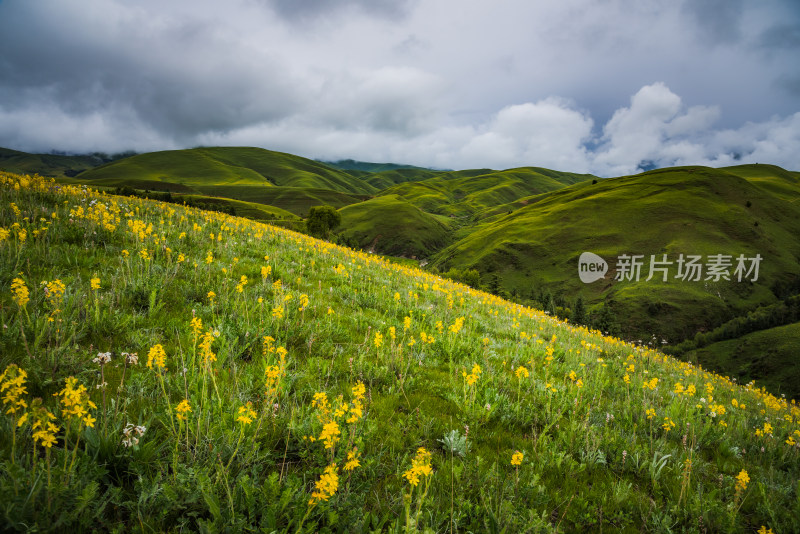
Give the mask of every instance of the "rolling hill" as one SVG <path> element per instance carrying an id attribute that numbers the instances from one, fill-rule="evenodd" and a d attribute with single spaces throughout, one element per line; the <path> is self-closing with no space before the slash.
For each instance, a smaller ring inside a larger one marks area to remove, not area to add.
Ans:
<path id="1" fill-rule="evenodd" d="M 341 210 L 343 221 L 336 239 L 362 249 L 431 261 L 431 269 L 455 274 L 474 268 L 479 274 L 479 286 L 524 303 L 543 306 L 562 317 L 571 317 L 579 296 L 588 311 L 581 320 L 629 338 L 673 345 L 800 292 L 798 241 L 800 174 L 769 165 L 742 165 L 718 169 L 695 167 L 653 170 L 639 175 L 608 179 L 531 167 L 503 170 L 480 169 L 441 171 L 391 164 L 377 164 L 347 161 L 330 164 L 255 148 L 204 148 L 137 155 L 86 171 L 76 178 L 60 178 L 64 183 L 88 183 L 103 190 L 127 185 L 141 190 L 172 191 L 173 199 L 269 221 L 279 217 L 291 228 L 301 228 L 302 222 L 289 216 L 302 217 L 315 205 L 329 205 Z M 614 281 L 613 263 L 621 254 L 668 255 L 674 273 L 679 255 L 762 255 L 760 278 L 754 283 L 722 281 Z M 585 286 L 576 274 L 578 256 L 585 251 L 597 253 L 611 262 L 612 272 L 603 280 Z M 781 392 L 790 391 L 792 384 L 781 378 Z M 717 367 L 718 372 L 737 373 L 732 367 Z M 40 161 L 33 154 L 26 161 Z"/>
<path id="2" fill-rule="evenodd" d="M 25 174 L 39 174 L 43 176 L 63 178 L 76 175 L 84 171 L 123 156 L 122 155 L 111 157 L 103 154 L 83 155 L 33 154 L 4 148 L 0 148 L 0 169 L 10 172 Z"/>
<path id="3" fill-rule="evenodd" d="M 674 343 L 702 329 L 708 329 L 749 309 L 777 300 L 774 288 L 795 284 L 800 277 L 800 203 L 791 201 L 791 191 L 800 196 L 800 179 L 787 173 L 777 186 L 762 176 L 773 171 L 753 166 L 732 171 L 695 167 L 656 170 L 638 175 L 578 184 L 512 203 L 505 215 L 503 206 L 496 209 L 497 215 L 474 227 L 466 236 L 435 255 L 433 263 L 441 268 L 475 268 L 487 275 L 498 274 L 503 288 L 523 296 L 540 287 L 573 296 L 580 294 L 593 305 L 610 299 L 625 334 L 648 340 L 653 334 Z M 623 254 L 666 255 L 674 261 L 681 255 L 745 254 L 749 258 L 758 253 L 764 258 L 758 280 L 754 284 L 733 281 L 691 282 L 673 279 L 644 281 L 649 273 L 645 271 L 641 281 L 613 281 L 614 267 L 605 279 L 590 285 L 582 284 L 577 275 L 578 256 L 585 251 L 594 252 L 611 262 Z M 743 178 L 740 174 L 762 175 L 761 179 Z"/>
<path id="4" fill-rule="evenodd" d="M 450 233 L 452 222 L 446 217 L 428 214 L 396 195 L 385 195 L 340 209 L 342 220 L 342 235 L 347 242 L 355 242 L 361 248 L 377 251 L 386 255 L 413 258 L 425 258 L 446 245 L 451 238 Z"/>
<path id="5" fill-rule="evenodd" d="M 138 155 L 91 169 L 79 175 L 79 180 L 100 185 L 116 186 L 135 179 L 140 186 L 149 181 L 155 189 L 160 183 L 177 183 L 188 187 L 207 186 L 277 186 L 303 188 L 325 189 L 353 194 L 370 194 L 376 192 L 375 188 L 343 171 L 331 168 L 321 163 L 294 155 L 255 148 L 215 147 L 155 152 Z"/>

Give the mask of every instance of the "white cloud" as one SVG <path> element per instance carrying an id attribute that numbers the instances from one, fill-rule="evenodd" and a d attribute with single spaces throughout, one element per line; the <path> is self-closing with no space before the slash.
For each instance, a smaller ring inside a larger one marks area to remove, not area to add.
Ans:
<path id="1" fill-rule="evenodd" d="M 769 4 L 738 2 L 726 7 L 726 20 L 747 22 L 729 31 L 718 23 L 710 40 L 702 36 L 705 10 L 679 1 L 510 0 L 501 6 L 489 0 L 475 0 L 467 10 L 456 0 L 379 0 L 247 0 L 182 2 L 103 0 L 0 0 L 0 146 L 25 150 L 147 150 L 208 144 L 247 144 L 323 158 L 348 157 L 454 168 L 535 165 L 607 175 L 634 172 L 645 162 L 657 165 L 742 161 L 753 156 L 800 168 L 796 163 L 798 94 L 786 80 L 800 79 L 789 0 Z M 780 38 L 764 39 L 783 26 Z"/>
<path id="2" fill-rule="evenodd" d="M 593 124 L 592 119 L 571 107 L 565 100 L 552 97 L 538 102 L 508 106 L 499 111 L 483 131 L 470 140 L 460 151 L 460 159 L 465 162 L 474 162 L 476 166 L 491 166 L 497 168 L 505 168 L 524 165 L 533 165 L 585 173 L 589 168 L 586 150 L 582 144 L 590 138 Z"/>
<path id="3" fill-rule="evenodd" d="M 593 166 L 596 171 L 604 175 L 618 175 L 635 173 L 644 165 L 667 166 L 703 153 L 703 149 L 695 143 L 700 135 L 704 134 L 719 116 L 720 110 L 715 107 L 695 106 L 685 109 L 679 96 L 674 93 L 661 81 L 641 88 L 631 99 L 630 106 L 618 109 L 603 128 L 602 142 L 594 158 Z"/>

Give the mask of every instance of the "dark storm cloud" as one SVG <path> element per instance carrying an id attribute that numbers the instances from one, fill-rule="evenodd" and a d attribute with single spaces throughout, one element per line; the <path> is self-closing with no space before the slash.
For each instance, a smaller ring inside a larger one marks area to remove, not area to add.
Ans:
<path id="1" fill-rule="evenodd" d="M 0 63 L 0 106 L 11 108 L 45 99 L 57 102 L 64 113 L 78 117 L 101 111 L 127 109 L 139 120 L 167 138 L 186 141 L 199 132 L 237 127 L 257 122 L 281 119 L 296 108 L 298 91 L 281 73 L 281 64 L 268 54 L 255 53 L 244 44 L 216 31 L 215 20 L 176 17 L 168 14 L 152 17 L 150 13 L 123 7 L 109 10 L 93 18 L 65 8 L 47 12 L 28 2 L 5 2 L 0 5 L 0 49 L 14 53 L 3 53 Z"/>
<path id="2" fill-rule="evenodd" d="M 752 159 L 800 169 L 800 70 L 797 63 L 800 18 L 796 0 L 640 0 L 469 0 L 338 0 L 195 0 L 188 2 L 153 0 L 1 0 L 0 5 L 0 146 L 31 151 L 150 150 L 214 144 L 258 146 L 326 159 L 355 158 L 454 168 L 536 165 L 603 174 L 635 172 L 642 159 L 661 165 L 698 163 L 720 165 Z"/>
<path id="3" fill-rule="evenodd" d="M 737 42 L 742 38 L 741 26 L 744 10 L 744 0 L 687 0 L 683 5 L 684 10 L 694 24 L 697 37 L 701 40 L 713 44 L 729 44 Z"/>
<path id="4" fill-rule="evenodd" d="M 329 15 L 333 13 L 356 9 L 371 15 L 383 17 L 396 17 L 404 15 L 408 10 L 410 1 L 406 0 L 262 0 L 284 18 L 293 21 L 303 21 L 312 20 Z"/>

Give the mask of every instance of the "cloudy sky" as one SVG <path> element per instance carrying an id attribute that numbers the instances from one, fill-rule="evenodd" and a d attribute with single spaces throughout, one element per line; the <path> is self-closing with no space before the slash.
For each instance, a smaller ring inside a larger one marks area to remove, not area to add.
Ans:
<path id="1" fill-rule="evenodd" d="M 143 151 L 217 145 L 256 146 L 327 160 L 346 158 L 457 169 L 486 167 L 498 169 L 530 165 L 609 176 L 635 172 L 640 168 L 686 164 L 727 165 L 743 162 L 772 163 L 800 171 L 800 2 L 793 0 L 143 0 L 0 0 L 0 146 L 28 151 Z"/>

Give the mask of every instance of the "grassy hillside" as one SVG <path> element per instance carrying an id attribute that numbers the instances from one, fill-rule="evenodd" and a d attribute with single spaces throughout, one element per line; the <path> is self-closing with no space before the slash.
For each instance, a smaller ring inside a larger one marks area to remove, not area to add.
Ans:
<path id="1" fill-rule="evenodd" d="M 393 256 L 426 258 L 446 244 L 450 237 L 450 221 L 446 218 L 425 213 L 418 208 L 394 195 L 388 195 L 345 207 L 340 210 L 343 230 L 340 234 L 349 242 L 357 243 L 358 247 Z"/>
<path id="2" fill-rule="evenodd" d="M 58 177 L 73 176 L 83 171 L 104 163 L 103 157 L 98 155 L 71 156 L 47 154 L 32 154 L 4 148 L 0 148 L 0 170 L 14 173 L 31 174 L 37 174 L 50 177 Z"/>
<path id="3" fill-rule="evenodd" d="M 224 186 L 211 185 L 207 186 L 197 186 L 193 189 L 206 195 L 227 197 L 245 201 L 264 204 L 285 210 L 300 216 L 307 216 L 310 206 L 329 205 L 337 209 L 352 204 L 359 203 L 371 197 L 367 195 L 356 195 L 325 189 L 321 189 L 294 187 L 271 187 L 267 188 L 258 186 Z"/>
<path id="4" fill-rule="evenodd" d="M 508 532 L 641 531 L 794 532 L 800 530 L 799 476 L 800 408 L 751 385 L 745 386 L 653 351 L 563 323 L 541 313 L 412 269 L 249 220 L 135 198 L 118 198 L 27 177 L 0 175 L 0 249 L 0 364 L 3 413 L 0 417 L 0 512 L 5 530 L 199 531 L 338 532 Z"/>
<path id="5" fill-rule="evenodd" d="M 800 323 L 793 324 L 767 329 L 748 334 L 736 339 L 721 341 L 690 352 L 685 355 L 686 359 L 701 364 L 707 368 L 717 368 L 730 369 L 732 373 L 746 381 L 754 380 L 777 394 L 785 394 L 787 398 L 800 398 L 800 368 L 797 364 L 797 358 L 800 353 Z"/>
<path id="6" fill-rule="evenodd" d="M 465 217 L 471 216 L 496 206 L 506 204 L 525 196 L 556 190 L 569 185 L 594 178 L 590 175 L 581 175 L 551 171 L 544 169 L 529 167 L 502 171 L 480 170 L 446 172 L 428 180 L 402 183 L 382 190 L 381 195 L 396 194 L 427 212 Z"/>
<path id="7" fill-rule="evenodd" d="M 209 210 L 224 211 L 231 208 L 235 213 L 238 216 L 259 221 L 273 221 L 277 220 L 296 221 L 300 221 L 300 217 L 290 212 L 274 206 L 219 197 L 212 197 L 200 195 L 175 195 L 176 202 L 184 201 L 188 204 L 199 203 L 205 204 Z"/>
<path id="8" fill-rule="evenodd" d="M 596 183 L 585 182 L 527 199 L 525 206 L 509 206 L 510 213 L 495 215 L 437 255 L 435 263 L 443 267 L 475 268 L 486 274 L 497 273 L 506 289 L 526 296 L 532 288 L 545 287 L 571 295 L 581 294 L 592 304 L 611 299 L 624 332 L 647 339 L 652 335 L 676 342 L 702 328 L 709 328 L 758 305 L 775 301 L 772 287 L 800 278 L 800 205 L 777 193 L 767 178 L 752 181 L 722 169 L 689 167 L 653 171 L 635 176 L 603 180 Z M 758 253 L 763 257 L 759 279 L 754 284 L 725 281 L 711 283 L 674 280 L 678 267 L 673 265 L 672 278 L 664 283 L 657 277 L 646 283 L 650 254 L 664 255 L 676 262 L 679 255 L 745 254 L 749 258 Z M 577 260 L 583 251 L 591 251 L 610 261 L 611 272 L 605 279 L 586 286 L 578 279 Z M 614 281 L 614 264 L 620 254 L 644 254 L 646 261 L 641 281 Z M 788 181 L 779 187 L 786 191 L 797 185 Z"/>
<path id="9" fill-rule="evenodd" d="M 278 186 L 304 188 L 327 189 L 346 193 L 367 194 L 376 192 L 372 186 L 344 172 L 315 161 L 293 155 L 256 148 L 238 147 L 214 147 L 146 153 L 86 171 L 80 175 L 80 180 L 101 185 L 117 185 L 128 180 L 147 181 L 155 183 L 170 182 L 192 187 L 201 186 Z"/>

